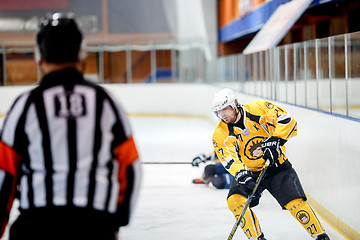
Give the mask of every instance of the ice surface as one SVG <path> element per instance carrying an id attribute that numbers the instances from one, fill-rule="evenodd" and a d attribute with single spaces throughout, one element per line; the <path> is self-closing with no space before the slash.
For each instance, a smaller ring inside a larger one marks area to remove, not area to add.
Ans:
<path id="1" fill-rule="evenodd" d="M 228 190 L 218 190 L 211 186 L 192 184 L 192 179 L 200 177 L 203 167 L 198 168 L 182 164 L 143 164 L 143 182 L 137 207 L 129 226 L 122 228 L 120 234 L 120 240 L 136 240 L 140 239 L 159 240 L 167 239 L 172 240 L 212 240 L 227 239 L 235 221 L 234 217 L 228 209 L 226 201 Z M 215 126 L 204 119 L 185 118 L 131 118 L 134 134 L 143 162 L 150 162 L 154 161 L 161 162 L 178 161 L 189 162 L 198 154 L 207 152 L 211 150 L 211 137 Z M 267 239 L 280 240 L 301 240 L 312 239 L 304 229 L 292 216 L 288 211 L 283 211 L 276 201 L 266 190 L 258 207 L 252 208 L 257 216 Z M 342 236 L 322 220 L 322 223 L 332 240 L 346 240 Z M 239 227 L 233 240 L 247 239 Z"/>
<path id="2" fill-rule="evenodd" d="M 143 179 L 139 199 L 130 224 L 120 230 L 120 240 L 216 240 L 227 239 L 235 221 L 233 216 L 227 207 L 226 199 L 228 190 L 219 190 L 207 185 L 194 185 L 191 179 L 200 177 L 204 166 L 197 168 L 187 164 L 143 164 Z M 135 139 L 143 162 L 189 162 L 198 154 L 211 151 L 211 137 L 215 126 L 211 123 L 204 119 L 191 118 L 153 117 L 131 117 L 130 121 L 133 129 Z M 253 209 L 259 220 L 263 231 L 268 240 L 301 240 L 312 239 L 298 222 L 293 218 L 289 212 L 281 210 L 281 208 L 266 190 L 258 206 Z M 326 223 L 321 221 L 332 240 L 346 240 Z M 239 227 L 233 240 L 247 240 Z M 16 218 L 16 209 L 13 210 L 10 223 Z M 7 239 L 7 233 L 1 240 Z"/>

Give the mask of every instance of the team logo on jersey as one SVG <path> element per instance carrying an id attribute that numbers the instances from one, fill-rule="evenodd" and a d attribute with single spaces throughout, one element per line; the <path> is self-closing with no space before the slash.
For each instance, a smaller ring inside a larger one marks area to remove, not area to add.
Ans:
<path id="1" fill-rule="evenodd" d="M 243 132 L 244 137 L 245 136 L 248 136 L 250 133 L 250 129 L 246 128 Z"/>
<path id="2" fill-rule="evenodd" d="M 272 103 L 268 102 L 265 103 L 265 104 L 267 108 L 272 109 L 274 106 Z"/>
<path id="3" fill-rule="evenodd" d="M 296 217 L 298 221 L 304 225 L 307 225 L 305 224 L 309 223 L 310 219 L 310 217 L 309 213 L 303 210 L 300 210 L 300 211 L 296 213 Z"/>
<path id="4" fill-rule="evenodd" d="M 246 143 L 244 151 L 244 155 L 250 160 L 257 160 L 261 158 L 263 154 L 261 147 L 264 137 L 260 136 L 257 136 L 252 138 Z"/>

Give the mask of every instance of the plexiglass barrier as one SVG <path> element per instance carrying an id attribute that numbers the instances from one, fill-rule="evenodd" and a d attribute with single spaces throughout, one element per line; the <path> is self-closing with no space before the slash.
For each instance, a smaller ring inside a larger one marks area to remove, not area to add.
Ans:
<path id="1" fill-rule="evenodd" d="M 218 58 L 210 64 L 212 73 L 208 75 L 209 81 L 226 87 L 230 87 L 243 93 L 301 106 L 320 110 L 354 118 L 360 118 L 360 33 L 348 34 L 281 46 L 265 51 L 247 55 L 241 54 Z"/>

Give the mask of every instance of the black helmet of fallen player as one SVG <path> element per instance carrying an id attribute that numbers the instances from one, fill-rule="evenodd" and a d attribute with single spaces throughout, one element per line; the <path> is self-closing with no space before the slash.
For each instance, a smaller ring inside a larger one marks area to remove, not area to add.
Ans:
<path id="1" fill-rule="evenodd" d="M 35 57 L 37 61 L 44 60 L 47 62 L 54 63 L 75 62 L 79 60 L 82 60 L 81 53 L 82 42 L 83 36 L 72 14 L 68 13 L 55 13 L 48 16 L 41 21 L 37 34 L 36 39 L 37 45 L 35 49 Z"/>

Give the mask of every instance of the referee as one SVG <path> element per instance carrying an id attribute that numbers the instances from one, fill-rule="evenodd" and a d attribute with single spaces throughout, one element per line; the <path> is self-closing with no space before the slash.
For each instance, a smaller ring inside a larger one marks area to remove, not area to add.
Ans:
<path id="1" fill-rule="evenodd" d="M 69 14 L 57 13 L 43 19 L 36 37 L 36 51 L 42 77 L 39 86 L 21 95 L 14 103 L 5 120 L 0 137 L 0 237 L 3 235 L 14 198 L 18 196 L 20 204 L 20 215 L 12 225 L 10 231 L 10 240 L 27 239 L 117 239 L 119 227 L 127 225 L 138 194 L 140 177 L 140 164 L 138 154 L 127 119 L 123 110 L 113 98 L 101 87 L 85 80 L 82 73 L 84 56 L 82 48 L 82 35 L 73 17 Z"/>

